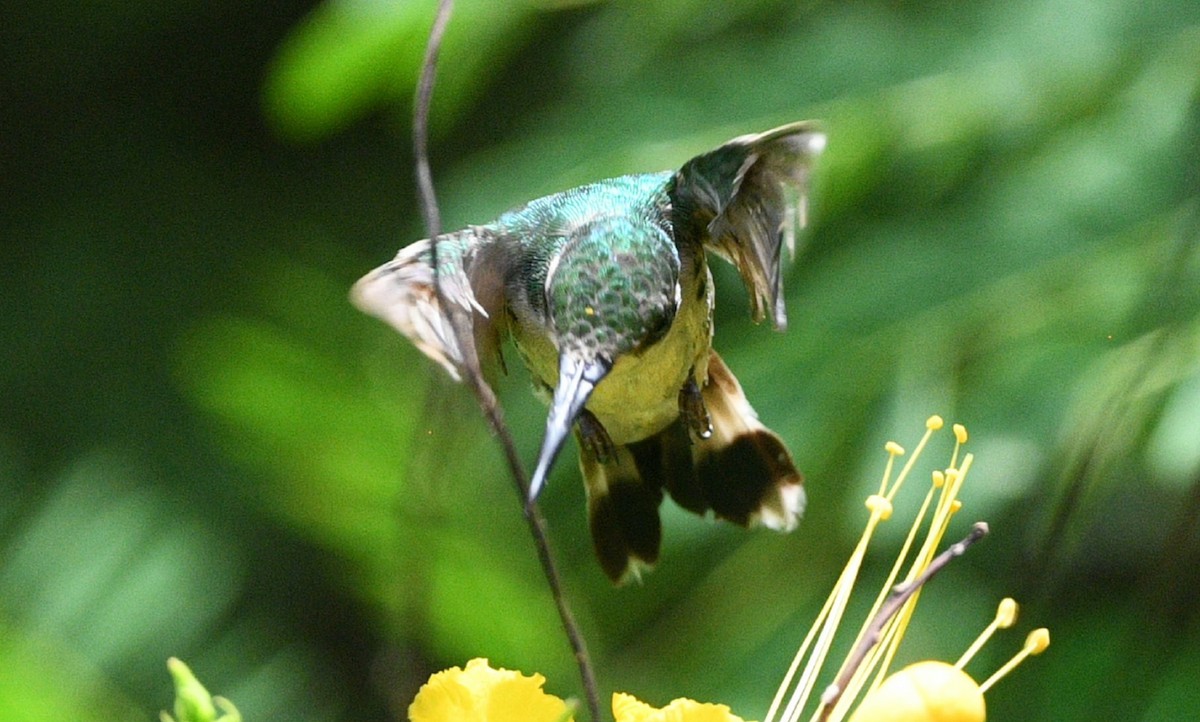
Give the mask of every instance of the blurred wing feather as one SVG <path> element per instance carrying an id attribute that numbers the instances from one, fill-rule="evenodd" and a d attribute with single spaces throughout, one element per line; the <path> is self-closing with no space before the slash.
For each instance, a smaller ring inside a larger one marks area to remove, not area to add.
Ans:
<path id="1" fill-rule="evenodd" d="M 370 272 L 356 283 L 351 292 L 352 302 L 361 310 L 386 322 L 406 337 L 420 350 L 443 367 L 456 380 L 460 380 L 468 358 L 498 356 L 503 319 L 503 270 L 495 262 L 490 235 L 485 228 L 470 228 L 438 237 L 437 251 L 439 272 L 434 274 L 432 246 L 427 238 L 402 249 L 394 259 Z M 471 329 L 470 335 L 464 339 L 456 329 L 456 323 L 461 330 Z M 435 285 L 435 277 L 441 291 L 440 298 Z"/>
<path id="2" fill-rule="evenodd" d="M 784 305 L 782 249 L 786 246 L 790 258 L 794 255 L 796 230 L 806 224 L 805 209 L 812 161 L 825 146 L 825 136 L 810 122 L 797 122 L 760 133 L 737 137 L 715 150 L 690 160 L 676 173 L 670 192 L 682 226 L 700 234 L 704 246 L 736 265 L 750 293 L 753 319 L 761 320 L 769 307 L 776 328 L 786 328 L 786 313 Z"/>

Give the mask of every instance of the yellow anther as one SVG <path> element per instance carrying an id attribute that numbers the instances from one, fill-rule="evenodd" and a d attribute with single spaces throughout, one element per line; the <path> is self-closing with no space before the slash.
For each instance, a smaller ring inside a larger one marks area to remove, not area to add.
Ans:
<path id="1" fill-rule="evenodd" d="M 1022 662 L 1028 656 L 1039 654 L 1049 646 L 1050 640 L 1048 629 L 1044 628 L 1037 628 L 1029 634 L 1022 649 L 980 686 L 981 691 L 985 692 Z"/>
<path id="2" fill-rule="evenodd" d="M 957 513 L 962 507 L 962 503 L 959 499 L 955 499 L 950 502 L 949 508 L 949 513 L 952 514 Z"/>
<path id="3" fill-rule="evenodd" d="M 944 420 L 939 415 L 933 415 L 928 418 L 926 422 L 926 428 L 933 431 L 940 430 L 944 425 Z"/>
<path id="4" fill-rule="evenodd" d="M 890 441 L 885 444 L 885 451 L 892 456 L 901 456 L 905 454 L 904 448 L 894 441 Z"/>
<path id="5" fill-rule="evenodd" d="M 966 428 L 961 424 L 954 424 L 952 428 L 958 444 L 965 444 L 968 439 L 968 434 Z"/>
<path id="6" fill-rule="evenodd" d="M 1016 601 L 1011 598 L 1003 598 L 999 604 L 996 617 L 996 621 L 997 627 L 1004 629 L 1011 627 L 1015 623 L 1017 616 L 1019 607 Z"/>
<path id="7" fill-rule="evenodd" d="M 881 495 L 870 495 L 866 500 L 865 504 L 866 508 L 874 514 L 878 515 L 880 519 L 887 520 L 891 516 L 893 509 L 891 502 Z"/>
<path id="8" fill-rule="evenodd" d="M 990 638 L 997 629 L 1005 629 L 1011 627 L 1016 621 L 1018 610 L 1018 606 L 1015 600 L 1011 598 L 1004 598 L 1000 602 L 994 619 L 971 645 L 958 661 L 955 666 L 961 669 L 966 665 Z"/>
<path id="9" fill-rule="evenodd" d="M 1032 631 L 1028 636 L 1025 643 L 1025 649 L 1029 650 L 1029 654 L 1033 655 L 1037 655 L 1044 651 L 1050 644 L 1050 638 L 1048 628 L 1039 628 Z"/>
<path id="10" fill-rule="evenodd" d="M 594 308 L 590 305 L 585 307 L 584 311 L 586 316 L 594 316 L 596 312 Z"/>
<path id="11" fill-rule="evenodd" d="M 945 474 L 940 471 L 936 470 L 932 472 L 932 484 L 934 488 L 941 488 L 945 485 L 946 479 Z"/>

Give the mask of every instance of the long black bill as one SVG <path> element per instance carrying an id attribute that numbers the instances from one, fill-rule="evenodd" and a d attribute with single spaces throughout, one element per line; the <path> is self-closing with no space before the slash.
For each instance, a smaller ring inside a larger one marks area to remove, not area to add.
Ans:
<path id="1" fill-rule="evenodd" d="M 536 468 L 531 479 L 528 493 L 530 503 L 536 500 L 545 484 L 548 474 L 574 423 L 590 397 L 596 385 L 609 371 L 609 365 L 600 361 L 581 361 L 564 354 L 559 360 L 559 378 L 548 415 L 545 435 Z"/>

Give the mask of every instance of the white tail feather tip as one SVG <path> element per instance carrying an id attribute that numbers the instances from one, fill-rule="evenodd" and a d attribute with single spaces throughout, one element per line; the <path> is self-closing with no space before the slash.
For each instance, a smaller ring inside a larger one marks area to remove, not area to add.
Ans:
<path id="1" fill-rule="evenodd" d="M 759 523 L 773 530 L 783 532 L 790 532 L 796 528 L 804 512 L 806 504 L 806 496 L 803 486 L 797 483 L 783 485 L 775 488 L 773 493 L 766 498 L 757 512 L 751 519 L 752 524 Z"/>

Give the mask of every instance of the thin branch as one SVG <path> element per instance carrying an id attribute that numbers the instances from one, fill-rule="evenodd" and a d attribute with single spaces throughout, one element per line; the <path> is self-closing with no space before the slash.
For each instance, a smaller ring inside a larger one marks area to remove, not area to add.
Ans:
<path id="1" fill-rule="evenodd" d="M 555 601 L 562 624 L 577 662 L 591 718 L 595 722 L 601 721 L 598 689 L 584 638 L 571 609 L 550 546 L 545 518 L 535 503 L 527 503 L 527 477 L 513 438 L 504 420 L 501 407 L 493 390 L 483 377 L 477 352 L 470 313 L 444 300 L 438 278 L 438 242 L 441 229 L 440 216 L 433 185 L 428 155 L 428 118 L 441 42 L 452 11 L 453 0 L 439 0 L 438 9 L 430 34 L 418 83 L 414 114 L 413 135 L 416 174 L 423 215 L 430 243 L 435 285 L 440 307 L 448 310 L 451 327 L 462 348 L 464 361 L 463 376 L 472 390 L 487 421 L 499 440 L 548 585 Z"/>
<path id="2" fill-rule="evenodd" d="M 988 533 L 988 525 L 983 522 L 977 522 L 966 537 L 948 548 L 932 560 L 922 573 L 910 582 L 897 584 L 888 598 L 871 621 L 866 633 L 848 657 L 838 677 L 823 693 L 818 722 L 825 722 L 850 683 L 856 671 L 870 652 L 881 639 L 884 627 L 899 611 L 910 597 L 931 578 L 954 559 L 964 554 L 969 547 Z"/>
<path id="3" fill-rule="evenodd" d="M 436 240 L 441 231 L 440 215 L 434 189 L 428 154 L 428 119 L 441 44 L 453 7 L 453 0 L 439 0 L 437 11 L 429 36 L 420 75 L 418 81 L 413 123 L 413 136 L 416 176 L 425 225 L 433 247 L 435 280 L 438 269 L 436 258 Z"/>

